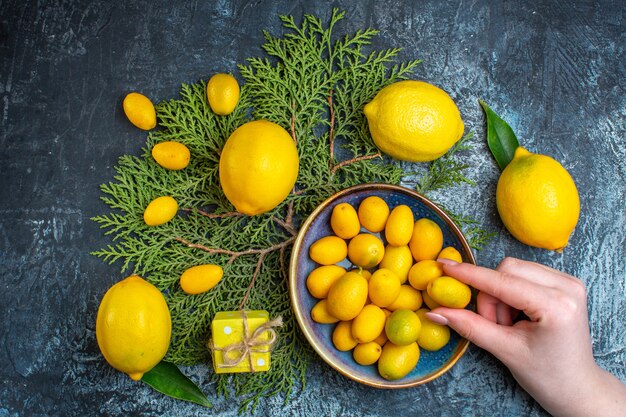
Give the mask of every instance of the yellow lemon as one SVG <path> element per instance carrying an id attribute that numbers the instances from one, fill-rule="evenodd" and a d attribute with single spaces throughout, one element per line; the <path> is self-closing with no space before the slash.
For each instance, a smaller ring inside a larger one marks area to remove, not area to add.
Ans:
<path id="1" fill-rule="evenodd" d="M 405 283 L 407 280 L 409 271 L 413 264 L 413 259 L 412 254 L 408 246 L 395 246 L 387 245 L 385 249 L 385 253 L 379 267 L 389 269 L 397 275 L 401 283 Z"/>
<path id="2" fill-rule="evenodd" d="M 364 107 L 364 112 L 367 118 L 370 132 L 377 147 L 385 153 L 396 159 L 417 162 L 431 161 L 443 155 L 462 137 L 464 125 L 457 107 L 448 94 L 440 88 L 425 82 L 412 80 L 406 80 L 394 83 L 382 89 L 371 102 Z"/>
<path id="3" fill-rule="evenodd" d="M 354 319 L 361 311 L 366 303 L 368 292 L 368 282 L 364 277 L 356 272 L 347 272 L 332 285 L 328 293 L 327 302 L 327 308 L 329 313 L 340 320 L 345 321 Z"/>
<path id="4" fill-rule="evenodd" d="M 356 362 L 361 365 L 366 366 L 371 365 L 377 362 L 381 355 L 382 351 L 381 345 L 373 341 L 366 343 L 361 343 L 356 346 L 353 351 L 353 357 Z"/>
<path id="5" fill-rule="evenodd" d="M 151 153 L 156 162 L 163 167 L 170 170 L 182 170 L 189 164 L 190 158 L 190 151 L 184 144 L 173 141 L 164 141 L 153 146 Z"/>
<path id="6" fill-rule="evenodd" d="M 209 264 L 204 264 L 192 267 L 183 272 L 180 278 L 180 285 L 184 292 L 188 294 L 199 294 L 208 291 L 217 285 L 223 277 L 223 270 L 219 265 Z"/>
<path id="7" fill-rule="evenodd" d="M 499 214 L 505 226 L 516 239 L 528 245 L 560 252 L 566 245 L 578 221 L 580 210 L 580 203 L 577 188 L 571 176 L 560 163 L 548 156 L 530 153 L 522 147 L 518 147 L 512 160 L 503 171 L 499 179 L 496 192 L 496 201 Z"/>
<path id="8" fill-rule="evenodd" d="M 446 259 L 450 259 L 460 263 L 463 262 L 462 257 L 462 256 L 459 251 L 455 248 L 451 246 L 448 246 L 441 250 L 441 251 L 437 256 L 438 260 L 439 258 Z"/>
<path id="9" fill-rule="evenodd" d="M 358 343 L 352 335 L 352 321 L 340 321 L 336 326 L 332 334 L 332 340 L 334 347 L 340 351 L 348 351 L 353 349 Z"/>
<path id="10" fill-rule="evenodd" d="M 146 208 L 143 215 L 145 223 L 149 226 L 156 226 L 164 224 L 168 222 L 174 218 L 178 209 L 178 205 L 175 199 L 169 196 L 163 196 L 155 199 L 151 202 L 149 204 Z"/>
<path id="11" fill-rule="evenodd" d="M 360 225 L 357 212 L 354 207 L 347 203 L 341 203 L 336 206 L 333 209 L 330 220 L 330 224 L 333 231 L 337 236 L 343 239 L 350 239 L 357 235 L 360 231 Z"/>
<path id="12" fill-rule="evenodd" d="M 414 369 L 418 362 L 420 357 L 420 353 L 419 348 L 416 342 L 403 346 L 396 345 L 389 341 L 383 347 L 381 355 L 378 361 L 378 370 L 380 375 L 387 380 L 397 380 L 402 378 L 409 374 Z"/>
<path id="13" fill-rule="evenodd" d="M 446 345 L 450 339 L 450 330 L 448 326 L 435 323 L 429 320 L 425 314 L 429 309 L 419 309 L 417 314 L 421 322 L 421 329 L 417 341 L 419 347 L 429 351 L 437 351 Z"/>
<path id="14" fill-rule="evenodd" d="M 299 157 L 294 140 L 286 130 L 277 124 L 263 120 L 257 120 L 246 123 L 235 130 L 227 140 L 220 156 L 219 167 L 219 174 L 221 186 L 227 198 L 239 212 L 250 215 L 254 215 L 264 213 L 278 206 L 289 194 L 295 185 L 298 173 L 299 163 Z"/>
<path id="15" fill-rule="evenodd" d="M 385 344 L 388 340 L 384 328 L 374 341 L 375 342 L 379 345 L 382 346 L 386 345 Z M 388 310 L 385 311 L 388 312 Z M 386 313 L 385 313 L 386 315 L 388 314 Z"/>
<path id="16" fill-rule="evenodd" d="M 311 245 L 309 249 L 309 254 L 312 260 L 322 265 L 328 265 L 335 264 L 346 258 L 348 251 L 347 243 L 342 239 L 336 236 L 327 236 L 318 240 Z"/>
<path id="17" fill-rule="evenodd" d="M 428 283 L 434 279 L 443 275 L 443 269 L 441 264 L 433 260 L 428 259 L 417 262 L 413 265 L 409 271 L 408 276 L 409 282 L 412 287 L 418 290 L 426 290 Z"/>
<path id="18" fill-rule="evenodd" d="M 314 305 L 311 311 L 311 317 L 315 322 L 323 324 L 329 324 L 338 322 L 340 320 L 335 317 L 329 313 L 328 308 L 328 303 L 325 298 Z"/>
<path id="19" fill-rule="evenodd" d="M 128 374 L 134 380 L 138 380 L 164 357 L 168 349 L 171 335 L 171 317 L 165 298 L 157 288 L 140 277 L 135 275 L 127 278 L 112 286 L 103 297 L 98 310 L 96 322 L 96 338 L 101 351 L 108 363 L 117 369 Z"/>
<path id="20" fill-rule="evenodd" d="M 441 305 L 432 299 L 426 290 L 422 290 L 421 293 L 423 300 L 423 302 L 431 310 L 441 306 Z"/>
<path id="21" fill-rule="evenodd" d="M 369 293 L 369 297 L 374 304 L 380 307 L 385 307 L 394 302 L 400 293 L 401 285 L 400 281 L 396 274 L 390 270 L 385 268 L 380 268 L 373 273 L 368 285 Z"/>
<path id="22" fill-rule="evenodd" d="M 385 228 L 385 236 L 388 243 L 393 246 L 404 246 L 408 244 L 412 236 L 414 225 L 414 216 L 411 208 L 406 205 L 399 205 L 392 210 L 388 218 Z"/>
<path id="23" fill-rule="evenodd" d="M 367 269 L 372 268 L 380 263 L 384 255 L 385 249 L 382 241 L 377 237 L 368 233 L 361 233 L 351 239 L 348 245 L 348 259 L 355 265 Z"/>
<path id="24" fill-rule="evenodd" d="M 386 319 L 386 315 L 381 308 L 373 304 L 369 304 L 364 306 L 360 313 L 352 320 L 352 334 L 355 340 L 359 343 L 366 343 L 372 341 L 378 337 L 385 326 Z"/>
<path id="25" fill-rule="evenodd" d="M 406 309 L 400 309 L 393 312 L 388 318 L 385 324 L 385 331 L 389 341 L 400 346 L 407 345 L 417 341 L 421 328 L 421 322 L 417 314 L 413 311 Z"/>
<path id="26" fill-rule="evenodd" d="M 236 79 L 230 74 L 219 73 L 212 76 L 207 83 L 206 91 L 209 104 L 213 112 L 219 115 L 227 115 L 233 112 L 239 100 L 240 94 L 240 88 Z"/>
<path id="27" fill-rule="evenodd" d="M 391 311 L 395 311 L 401 309 L 406 309 L 414 311 L 418 310 L 422 305 L 422 297 L 420 291 L 416 290 L 412 286 L 404 284 L 400 288 L 400 292 L 395 301 L 385 307 Z"/>
<path id="28" fill-rule="evenodd" d="M 452 277 L 446 276 L 442 276 L 433 280 L 428 284 L 427 291 L 434 301 L 442 306 L 453 308 L 465 308 L 469 303 L 471 299 L 471 290 L 469 286 L 459 281 Z"/>
<path id="29" fill-rule="evenodd" d="M 353 270 L 362 276 L 369 282 L 370 279 L 372 275 L 373 274 L 369 271 L 361 268 L 359 269 L 353 269 Z"/>
<path id="30" fill-rule="evenodd" d="M 358 216 L 361 224 L 364 228 L 373 233 L 377 233 L 384 230 L 390 211 L 390 210 L 386 202 L 381 198 L 377 196 L 371 196 L 364 199 L 360 204 L 358 208 Z"/>
<path id="31" fill-rule="evenodd" d="M 130 122 L 137 127 L 144 130 L 152 130 L 156 125 L 156 111 L 154 106 L 150 99 L 140 93 L 132 92 L 123 99 L 123 108 L 126 115 Z"/>
<path id="32" fill-rule="evenodd" d="M 312 296 L 319 299 L 326 298 L 329 290 L 333 283 L 340 277 L 346 273 L 346 271 L 343 267 L 336 265 L 323 265 L 313 270 L 308 276 L 306 282 L 307 287 Z"/>
<path id="33" fill-rule="evenodd" d="M 427 259 L 436 259 L 437 256 L 442 249 L 443 243 L 443 234 L 438 224 L 431 220 L 426 218 L 421 218 L 415 222 L 409 246 L 414 258 L 418 262 Z"/>

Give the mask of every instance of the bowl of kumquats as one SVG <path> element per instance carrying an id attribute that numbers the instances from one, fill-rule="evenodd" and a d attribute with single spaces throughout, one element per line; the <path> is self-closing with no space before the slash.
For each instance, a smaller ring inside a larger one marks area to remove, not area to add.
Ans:
<path id="1" fill-rule="evenodd" d="M 438 258 L 447 258 L 475 264 L 474 257 L 467 241 L 458 226 L 435 204 L 423 196 L 404 187 L 384 184 L 363 184 L 340 191 L 323 202 L 304 222 L 294 244 L 290 266 L 290 297 L 296 318 L 306 338 L 323 360 L 343 375 L 366 385 L 382 388 L 404 388 L 419 385 L 435 379 L 453 366 L 466 350 L 468 342 L 449 328 L 432 322 L 425 316 L 426 312 L 440 305 L 448 307 L 475 309 L 471 288 L 451 277 L 445 276 Z"/>

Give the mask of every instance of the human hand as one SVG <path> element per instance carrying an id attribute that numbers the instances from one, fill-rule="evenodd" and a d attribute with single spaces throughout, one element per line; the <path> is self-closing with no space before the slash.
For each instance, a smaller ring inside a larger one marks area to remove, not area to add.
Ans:
<path id="1" fill-rule="evenodd" d="M 437 260 L 444 264 L 445 273 L 479 290 L 477 298 L 477 313 L 463 309 L 438 308 L 427 314 L 432 321 L 448 325 L 468 340 L 491 353 L 508 367 L 519 384 L 549 412 L 556 416 L 623 416 L 626 409 L 626 385 L 597 365 L 593 356 L 587 314 L 586 292 L 581 280 L 567 274 L 539 264 L 506 257 L 495 270 L 443 259 Z M 521 310 L 526 314 L 528 320 L 513 321 Z"/>

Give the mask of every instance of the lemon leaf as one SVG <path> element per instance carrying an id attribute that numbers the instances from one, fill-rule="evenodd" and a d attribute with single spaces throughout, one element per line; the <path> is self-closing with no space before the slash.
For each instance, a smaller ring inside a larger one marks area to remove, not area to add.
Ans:
<path id="1" fill-rule="evenodd" d="M 212 404 L 198 386 L 193 383 L 189 378 L 182 373 L 176 365 L 165 361 L 162 361 L 142 376 L 142 381 L 156 390 L 170 397 L 195 403 L 207 407 L 212 407 Z"/>
<path id="2" fill-rule="evenodd" d="M 478 100 L 485 112 L 487 123 L 487 140 L 489 148 L 500 168 L 502 170 L 508 165 L 513 158 L 515 150 L 519 145 L 518 139 L 510 126 L 494 112 L 490 108 L 483 100 Z"/>

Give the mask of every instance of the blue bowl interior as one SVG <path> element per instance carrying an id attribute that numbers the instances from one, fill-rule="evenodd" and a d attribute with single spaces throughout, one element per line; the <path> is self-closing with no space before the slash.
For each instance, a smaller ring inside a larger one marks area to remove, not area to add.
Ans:
<path id="1" fill-rule="evenodd" d="M 412 209 L 416 220 L 424 217 L 432 220 L 438 224 L 443 232 L 444 246 L 452 246 L 459 250 L 465 262 L 474 262 L 468 247 L 437 212 L 408 191 L 404 191 L 399 187 L 384 187 L 372 185 L 343 194 L 340 193 L 317 213 L 312 213 L 312 221 L 301 231 L 302 237 L 301 244 L 294 255 L 295 267 L 291 272 L 296 274 L 291 283 L 296 286 L 292 291 L 293 302 L 298 304 L 301 314 L 296 316 L 309 341 L 322 357 L 332 366 L 346 376 L 369 385 L 390 388 L 415 385 L 432 379 L 445 367 L 449 367 L 465 349 L 467 342 L 452 330 L 449 344 L 434 353 L 420 348 L 420 358 L 418 364 L 405 378 L 394 381 L 388 381 L 379 376 L 376 365 L 366 366 L 359 365 L 353 360 L 351 351 L 343 352 L 336 349 L 332 343 L 332 333 L 336 324 L 320 324 L 313 321 L 310 316 L 310 311 L 319 300 L 311 296 L 306 287 L 306 277 L 319 265 L 310 259 L 308 253 L 310 245 L 319 239 L 333 233 L 330 227 L 330 216 L 334 207 L 341 203 L 350 203 L 356 210 L 362 200 L 370 196 L 377 196 L 386 201 L 390 208 L 404 204 Z M 353 266 L 345 259 L 340 265 L 348 269 Z M 466 308 L 474 309 L 473 304 Z M 378 235 L 384 240 L 384 236 Z"/>

